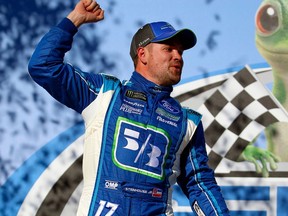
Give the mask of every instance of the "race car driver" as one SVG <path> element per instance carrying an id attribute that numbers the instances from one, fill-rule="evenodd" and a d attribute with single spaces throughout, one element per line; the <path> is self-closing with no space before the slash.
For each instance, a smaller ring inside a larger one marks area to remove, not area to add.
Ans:
<path id="1" fill-rule="evenodd" d="M 43 87 L 56 99 L 67 106 L 82 114 L 85 124 L 85 138 L 83 158 L 83 176 L 84 184 L 77 215 L 173 215 L 172 202 L 172 186 L 177 182 L 189 200 L 193 211 L 198 215 L 229 215 L 228 210 L 212 170 L 208 167 L 202 123 L 200 114 L 192 110 L 182 108 L 178 102 L 169 96 L 174 86 L 180 81 L 183 64 L 182 53 L 196 44 L 196 36 L 191 30 L 185 29 L 177 31 L 167 22 L 156 22 L 147 24 L 138 30 L 131 41 L 130 54 L 135 66 L 135 70 L 130 80 L 121 82 L 116 77 L 104 74 L 87 73 L 63 61 L 65 53 L 70 50 L 74 36 L 82 24 L 104 20 L 104 12 L 95 0 L 81 0 L 70 14 L 48 32 L 39 43 L 29 63 L 29 72 L 31 76 L 39 85 Z"/>

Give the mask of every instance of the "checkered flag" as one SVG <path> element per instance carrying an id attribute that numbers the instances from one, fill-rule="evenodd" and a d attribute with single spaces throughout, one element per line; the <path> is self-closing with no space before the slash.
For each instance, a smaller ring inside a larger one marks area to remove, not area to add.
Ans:
<path id="1" fill-rule="evenodd" d="M 207 151 L 209 158 L 209 166 L 215 170 L 220 164 L 225 159 L 236 161 L 247 145 L 263 131 L 269 125 L 276 122 L 288 122 L 288 114 L 285 110 L 274 97 L 256 77 L 249 67 L 245 67 L 224 82 L 204 103 L 199 109 L 198 111 L 203 114 L 203 122 L 207 147 Z"/>

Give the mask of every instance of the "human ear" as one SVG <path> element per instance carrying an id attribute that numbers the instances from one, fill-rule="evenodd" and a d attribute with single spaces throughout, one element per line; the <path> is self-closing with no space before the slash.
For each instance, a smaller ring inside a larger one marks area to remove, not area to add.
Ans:
<path id="1" fill-rule="evenodd" d="M 147 62 L 146 58 L 147 54 L 146 56 L 146 51 L 144 47 L 139 47 L 137 50 L 138 59 L 144 64 L 148 63 Z"/>

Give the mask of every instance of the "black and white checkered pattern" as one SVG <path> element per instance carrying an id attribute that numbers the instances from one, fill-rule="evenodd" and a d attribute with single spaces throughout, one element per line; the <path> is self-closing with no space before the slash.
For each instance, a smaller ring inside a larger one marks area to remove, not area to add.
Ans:
<path id="1" fill-rule="evenodd" d="M 247 145 L 263 131 L 270 124 L 280 121 L 288 122 L 288 114 L 264 85 L 259 81 L 250 68 L 245 67 L 223 83 L 204 103 L 199 109 L 198 111 L 203 114 L 203 123 L 206 137 L 207 151 L 209 158 L 209 164 L 211 168 L 216 169 L 218 165 L 222 162 L 224 158 L 229 160 L 236 161 Z"/>

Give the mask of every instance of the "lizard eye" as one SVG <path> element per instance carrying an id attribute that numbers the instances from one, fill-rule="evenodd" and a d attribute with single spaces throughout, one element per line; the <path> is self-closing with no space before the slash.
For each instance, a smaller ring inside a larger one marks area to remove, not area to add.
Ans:
<path id="1" fill-rule="evenodd" d="M 264 35 L 270 35 L 278 30 L 278 29 L 280 25 L 280 16 L 278 11 L 276 7 L 272 5 L 268 4 L 269 5 L 264 5 L 258 9 L 257 13 L 256 14 L 256 27 L 258 31 Z"/>

